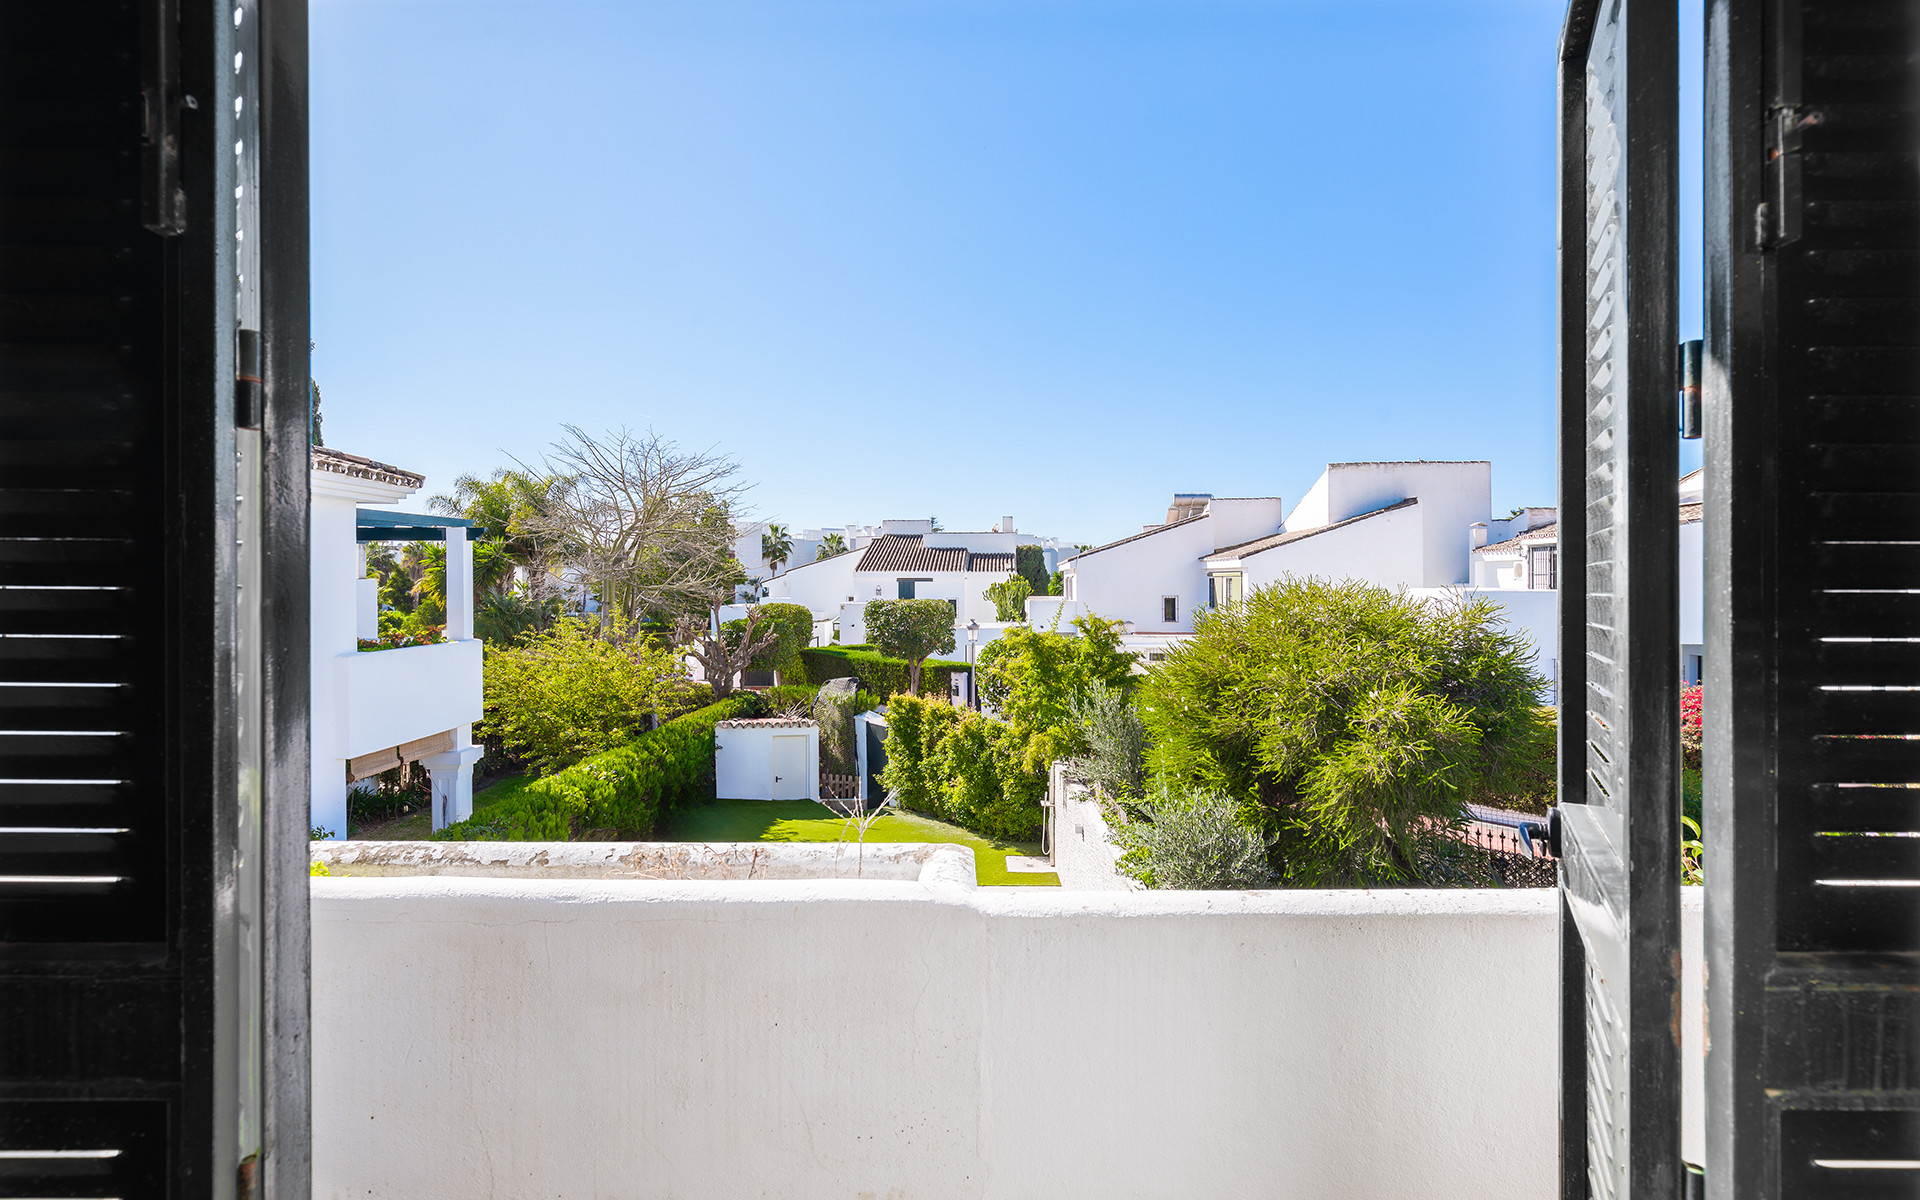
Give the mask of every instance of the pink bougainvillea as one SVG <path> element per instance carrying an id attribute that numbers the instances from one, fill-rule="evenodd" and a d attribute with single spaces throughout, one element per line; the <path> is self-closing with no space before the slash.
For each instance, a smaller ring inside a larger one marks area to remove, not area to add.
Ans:
<path id="1" fill-rule="evenodd" d="M 1702 684 L 1684 685 L 1681 694 L 1681 747 L 1683 760 L 1686 766 L 1697 771 L 1701 769 L 1702 738 Z"/>

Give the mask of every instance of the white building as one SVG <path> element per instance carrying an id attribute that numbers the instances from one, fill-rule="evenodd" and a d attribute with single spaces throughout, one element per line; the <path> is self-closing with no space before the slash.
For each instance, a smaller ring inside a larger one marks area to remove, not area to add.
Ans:
<path id="1" fill-rule="evenodd" d="M 1176 494 L 1162 523 L 1064 561 L 1062 601 L 1030 600 L 1029 617 L 1042 626 L 1088 612 L 1128 623 L 1125 645 L 1153 662 L 1163 655 L 1168 644 L 1192 633 L 1195 611 L 1234 601 L 1288 576 L 1357 579 L 1391 588 L 1437 588 L 1466 584 L 1469 570 L 1469 525 L 1486 521 L 1491 502 L 1491 463 L 1470 461 L 1332 463 L 1289 513 L 1280 498 L 1224 498 L 1203 494 Z"/>
<path id="2" fill-rule="evenodd" d="M 472 815 L 472 769 L 482 752 L 471 743 L 471 724 L 482 717 L 482 647 L 473 634 L 471 522 L 461 519 L 362 508 L 363 504 L 391 504 L 421 489 L 425 480 L 418 474 L 334 450 L 314 448 L 311 461 L 310 575 L 311 681 L 311 824 L 347 836 L 347 785 L 408 761 L 426 765 L 432 780 L 434 829 Z M 377 637 L 376 581 L 367 577 L 364 542 L 381 540 L 446 541 L 447 639 L 440 644 L 361 652 L 358 640 Z"/>

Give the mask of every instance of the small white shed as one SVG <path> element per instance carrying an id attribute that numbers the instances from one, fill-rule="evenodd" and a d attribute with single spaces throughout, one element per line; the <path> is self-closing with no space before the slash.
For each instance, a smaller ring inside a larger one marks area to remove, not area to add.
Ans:
<path id="1" fill-rule="evenodd" d="M 811 720 L 777 717 L 721 721 L 715 728 L 715 778 L 717 798 L 774 800 L 817 799 L 820 768 L 818 724 Z"/>

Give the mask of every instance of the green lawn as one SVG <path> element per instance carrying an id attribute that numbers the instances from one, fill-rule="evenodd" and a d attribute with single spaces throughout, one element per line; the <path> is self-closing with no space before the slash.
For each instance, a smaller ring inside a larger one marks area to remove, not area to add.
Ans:
<path id="1" fill-rule="evenodd" d="M 427 840 L 432 832 L 430 807 L 424 803 L 415 807 L 412 813 L 393 818 L 352 826 L 348 836 L 355 840 Z M 519 794 L 533 780 L 533 776 L 519 775 L 498 780 L 475 793 L 474 812 Z"/>
<path id="2" fill-rule="evenodd" d="M 848 821 L 814 801 L 721 800 L 689 809 L 671 820 L 662 840 L 694 842 L 836 842 L 844 835 L 853 840 Z M 1059 886 L 1057 873 L 1008 872 L 1005 862 L 1008 853 L 1037 855 L 1037 844 L 992 841 L 950 824 L 919 816 L 889 813 L 870 825 L 865 840 L 869 843 L 950 843 L 969 846 L 974 852 L 978 883 L 983 886 Z"/>
<path id="3" fill-rule="evenodd" d="M 836 842 L 845 834 L 852 841 L 848 821 L 814 801 L 722 800 L 697 806 L 673 818 L 661 835 L 661 840 L 695 842 Z M 1007 853 L 1037 855 L 1037 844 L 993 841 L 941 821 L 909 814 L 889 813 L 871 824 L 865 840 L 870 843 L 951 843 L 969 846 L 975 854 L 977 880 L 981 886 L 1059 886 L 1057 873 L 1008 872 L 1005 863 Z M 431 832 L 431 813 L 424 804 L 405 816 L 353 827 L 350 837 L 363 840 L 426 840 Z M 534 779 L 524 775 L 504 778 L 475 793 L 475 813 L 521 793 Z"/>

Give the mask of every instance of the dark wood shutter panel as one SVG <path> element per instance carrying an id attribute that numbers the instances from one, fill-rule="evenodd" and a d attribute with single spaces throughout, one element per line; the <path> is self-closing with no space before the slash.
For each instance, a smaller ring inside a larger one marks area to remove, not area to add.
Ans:
<path id="1" fill-rule="evenodd" d="M 1556 811 L 1563 911 L 1562 1195 L 1610 1200 L 1666 1200 L 1679 1195 L 1679 1053 L 1673 1021 L 1679 986 L 1677 458 L 1674 407 L 1677 24 L 1672 0 L 1608 0 L 1571 7 L 1561 52 L 1561 546 L 1563 550 L 1560 804 Z"/>
<path id="2" fill-rule="evenodd" d="M 1721 1200 L 1882 1197 L 1920 1195 L 1920 690 L 1920 610 L 1920 153 L 1915 61 L 1920 32 L 1913 5 L 1892 0 L 1780 0 L 1750 7 L 1718 0 L 1709 7 L 1707 450 L 1707 614 L 1705 676 L 1709 1195 Z"/>

